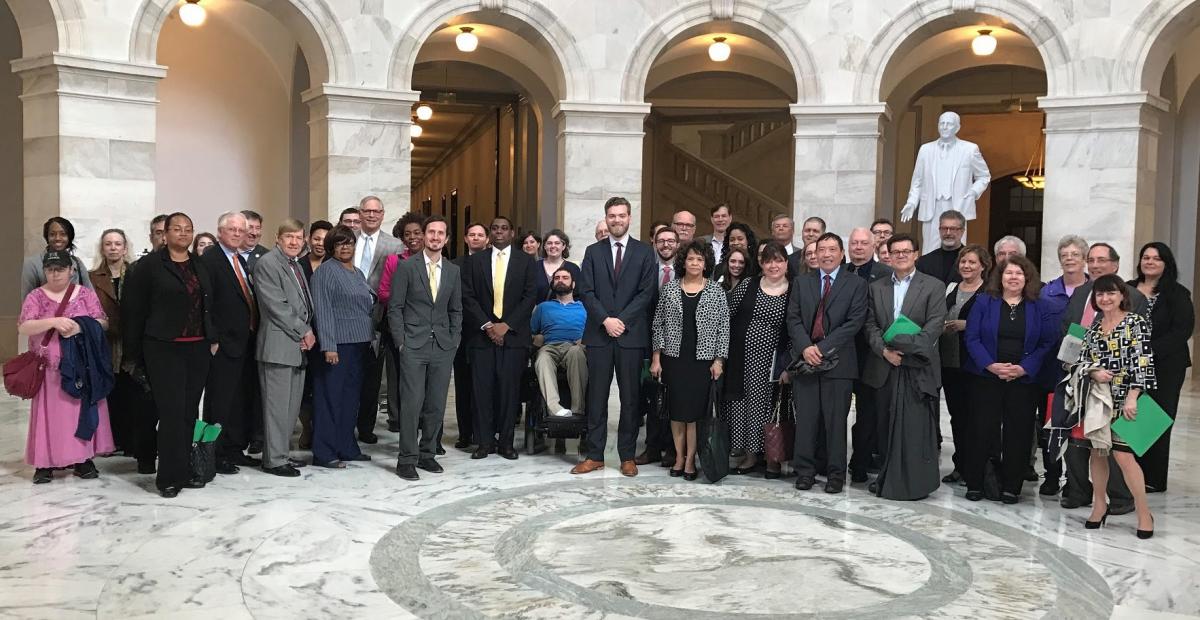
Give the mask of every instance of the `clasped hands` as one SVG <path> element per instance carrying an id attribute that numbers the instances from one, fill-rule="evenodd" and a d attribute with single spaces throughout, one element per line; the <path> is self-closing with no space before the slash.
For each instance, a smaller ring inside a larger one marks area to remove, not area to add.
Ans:
<path id="1" fill-rule="evenodd" d="M 490 341 L 497 346 L 503 346 L 503 339 L 510 329 L 506 323 L 500 322 L 494 322 L 487 326 L 484 330 Z"/>
<path id="2" fill-rule="evenodd" d="M 995 362 L 987 366 L 987 370 L 995 375 L 999 378 L 1005 381 L 1010 381 L 1021 378 L 1026 375 L 1025 369 L 1017 364 Z"/>
<path id="3" fill-rule="evenodd" d="M 603 325 L 608 335 L 613 338 L 618 338 L 625 333 L 626 327 L 623 321 L 615 317 L 609 317 L 602 322 Z"/>
<path id="4" fill-rule="evenodd" d="M 61 337 L 66 338 L 71 337 L 77 334 L 81 331 L 79 325 L 74 319 L 66 317 L 55 317 L 51 319 L 53 322 L 51 328 L 58 332 Z"/>

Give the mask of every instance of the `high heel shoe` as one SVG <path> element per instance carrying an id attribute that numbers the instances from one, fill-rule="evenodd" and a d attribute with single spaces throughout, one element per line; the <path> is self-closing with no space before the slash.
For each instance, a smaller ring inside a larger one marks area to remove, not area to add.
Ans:
<path id="1" fill-rule="evenodd" d="M 698 472 L 692 471 L 694 472 L 688 472 L 684 471 L 682 477 L 687 481 L 693 481 L 697 480 L 698 476 Z"/>
<path id="2" fill-rule="evenodd" d="M 1100 520 L 1096 521 L 1086 520 L 1084 525 L 1086 529 L 1098 529 L 1105 524 L 1106 520 L 1109 515 L 1109 511 L 1106 509 Z"/>
<path id="3" fill-rule="evenodd" d="M 1154 529 L 1146 530 L 1136 529 L 1136 535 L 1138 539 L 1148 539 L 1154 536 Z M 1152 524 L 1154 523 L 1154 518 L 1155 517 L 1151 516 Z"/>
<path id="4" fill-rule="evenodd" d="M 679 477 L 683 475 L 684 471 L 683 469 L 678 469 L 670 468 L 669 473 L 670 477 Z"/>

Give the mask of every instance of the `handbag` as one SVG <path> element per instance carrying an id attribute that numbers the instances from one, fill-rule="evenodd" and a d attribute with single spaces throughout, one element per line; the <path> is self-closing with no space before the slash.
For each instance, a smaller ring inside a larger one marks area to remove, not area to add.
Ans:
<path id="1" fill-rule="evenodd" d="M 790 461 L 793 457 L 794 449 L 795 427 L 793 406 L 790 385 L 777 383 L 774 389 L 773 398 L 773 414 L 772 419 L 763 425 L 764 435 L 764 449 L 767 462 L 780 463 Z"/>
<path id="2" fill-rule="evenodd" d="M 24 399 L 31 399 L 39 392 L 44 380 L 46 363 L 45 357 L 40 353 L 49 343 L 54 334 L 54 329 L 48 329 L 43 337 L 41 345 L 37 350 L 29 350 L 3 364 L 4 385 L 9 394 Z M 54 319 L 62 316 L 74 292 L 75 284 L 71 283 L 68 287 L 55 313 Z"/>
<path id="3" fill-rule="evenodd" d="M 669 398 L 667 385 L 661 381 L 656 381 L 654 412 L 656 419 L 663 420 L 669 419 Z"/>
<path id="4" fill-rule="evenodd" d="M 720 415 L 720 401 L 717 381 L 712 381 L 710 385 L 707 414 L 703 421 L 701 429 L 702 433 L 699 448 L 699 460 L 704 476 L 710 483 L 714 483 L 725 477 L 729 472 L 730 439 L 726 419 Z"/>

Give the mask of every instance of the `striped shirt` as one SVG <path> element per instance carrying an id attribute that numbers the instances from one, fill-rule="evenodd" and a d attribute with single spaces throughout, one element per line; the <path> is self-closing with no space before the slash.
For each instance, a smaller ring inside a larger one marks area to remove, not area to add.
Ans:
<path id="1" fill-rule="evenodd" d="M 314 272 L 311 283 L 311 295 L 313 300 L 315 330 L 321 352 L 337 352 L 337 345 L 369 342 L 373 340 L 374 328 L 371 314 L 375 297 L 360 269 L 348 270 L 338 260 L 329 260 L 320 265 Z"/>

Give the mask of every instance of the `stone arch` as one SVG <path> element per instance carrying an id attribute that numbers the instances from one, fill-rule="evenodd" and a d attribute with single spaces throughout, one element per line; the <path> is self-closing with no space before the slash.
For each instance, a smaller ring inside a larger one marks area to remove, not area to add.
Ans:
<path id="1" fill-rule="evenodd" d="M 557 72 L 552 82 L 548 83 L 558 98 L 565 100 L 587 100 L 591 93 L 590 74 L 574 37 L 555 15 L 539 3 L 529 0 L 509 0 L 500 4 L 494 12 L 514 18 L 539 33 L 548 48 L 550 59 Z M 415 20 L 400 37 L 390 60 L 388 88 L 406 90 L 410 88 L 414 69 L 421 49 L 429 36 L 450 19 L 464 14 L 481 13 L 479 0 L 448 0 L 434 3 Z"/>
<path id="2" fill-rule="evenodd" d="M 783 56 L 787 59 L 796 82 L 797 103 L 821 101 L 821 89 L 815 63 L 803 38 L 780 16 L 770 9 L 756 2 L 740 1 L 733 4 L 730 16 L 714 17 L 711 0 L 699 0 L 680 7 L 665 16 L 644 33 L 633 47 L 633 52 L 625 68 L 621 92 L 622 101 L 641 102 L 645 99 L 646 86 L 653 63 L 673 39 L 690 28 L 712 21 L 727 20 L 754 28 L 778 43 Z"/>
<path id="3" fill-rule="evenodd" d="M 23 57 L 30 58 L 55 53 L 78 54 L 84 50 L 84 13 L 80 0 L 18 0 L 7 3 L 20 31 Z"/>
<path id="4" fill-rule="evenodd" d="M 881 92 L 885 76 L 903 46 L 918 43 L 928 32 L 937 23 L 963 11 L 958 8 L 962 3 L 956 0 L 931 0 L 914 3 L 891 19 L 875 36 L 860 64 L 853 93 L 855 102 L 873 102 L 886 99 L 886 94 Z M 994 16 L 1011 23 L 1033 42 L 1041 55 L 1047 72 L 1047 94 L 1051 96 L 1073 93 L 1074 79 L 1067 46 L 1062 33 L 1044 13 L 1026 0 L 975 0 L 967 9 L 970 13 Z"/>
<path id="5" fill-rule="evenodd" d="M 1200 3 L 1196 0 L 1177 0 L 1173 2 L 1158 1 L 1148 3 L 1144 10 L 1133 20 L 1118 49 L 1131 51 L 1132 61 L 1117 64 L 1112 78 L 1111 87 L 1114 92 L 1127 92 L 1144 91 L 1154 94 L 1159 94 L 1163 74 L 1167 64 L 1175 51 L 1176 44 L 1193 29 L 1200 26 Z"/>
<path id="6" fill-rule="evenodd" d="M 336 17 L 324 2 L 317 0 L 287 0 L 279 2 L 269 2 L 265 0 L 247 0 L 252 4 L 264 9 L 287 27 L 296 38 L 309 64 L 312 84 L 354 84 L 354 66 L 348 40 Z M 134 20 L 129 49 L 130 60 L 135 63 L 154 64 L 157 55 L 158 39 L 164 23 L 177 4 L 177 0 L 143 0 Z"/>

